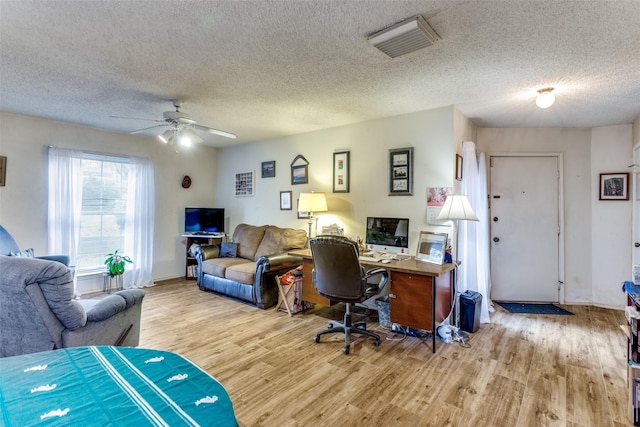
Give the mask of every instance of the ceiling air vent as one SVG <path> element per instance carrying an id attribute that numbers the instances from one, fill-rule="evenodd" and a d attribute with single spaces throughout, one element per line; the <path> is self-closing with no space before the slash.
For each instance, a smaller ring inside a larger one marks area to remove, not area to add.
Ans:
<path id="1" fill-rule="evenodd" d="M 407 54 L 426 47 L 433 45 L 439 38 L 435 31 L 433 30 L 422 16 L 417 15 L 373 34 L 367 37 L 368 42 L 392 58 Z"/>

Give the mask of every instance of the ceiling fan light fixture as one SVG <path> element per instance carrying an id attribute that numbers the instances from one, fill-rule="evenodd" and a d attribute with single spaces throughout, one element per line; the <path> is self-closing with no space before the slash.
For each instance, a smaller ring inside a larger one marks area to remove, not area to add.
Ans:
<path id="1" fill-rule="evenodd" d="M 554 104 L 555 100 L 555 96 L 553 93 L 554 87 L 549 87 L 538 90 L 538 95 L 536 99 L 536 104 L 539 108 L 544 109 L 548 108 Z"/>
<path id="2" fill-rule="evenodd" d="M 185 147 L 189 147 L 196 143 L 201 143 L 205 141 L 199 136 L 196 132 L 189 128 L 181 128 L 179 134 L 177 138 L 180 145 Z"/>
<path id="3" fill-rule="evenodd" d="M 162 133 L 163 134 L 158 135 L 158 137 L 163 143 L 168 144 L 173 137 L 173 129 L 169 129 Z"/>

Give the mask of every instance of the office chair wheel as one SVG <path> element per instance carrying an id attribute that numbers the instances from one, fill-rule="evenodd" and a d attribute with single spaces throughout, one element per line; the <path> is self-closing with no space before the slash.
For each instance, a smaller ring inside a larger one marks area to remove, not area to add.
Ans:
<path id="1" fill-rule="evenodd" d="M 334 327 L 333 323 L 328 323 L 327 328 L 328 329 L 332 329 Z"/>
<path id="2" fill-rule="evenodd" d="M 380 345 L 380 341 L 379 339 L 375 339 L 374 341 L 374 345 L 377 347 L 381 346 Z"/>
<path id="3" fill-rule="evenodd" d="M 342 350 L 342 352 L 346 355 L 348 355 L 350 351 L 350 347 L 349 346 L 345 346 Z"/>
<path id="4" fill-rule="evenodd" d="M 320 341 L 320 335 L 316 335 L 314 339 L 315 343 L 319 343 Z"/>

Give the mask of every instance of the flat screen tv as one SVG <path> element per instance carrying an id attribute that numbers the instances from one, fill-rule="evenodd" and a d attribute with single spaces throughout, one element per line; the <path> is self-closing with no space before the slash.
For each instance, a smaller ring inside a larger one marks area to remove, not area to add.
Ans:
<path id="1" fill-rule="evenodd" d="M 408 253 L 408 241 L 409 219 L 405 218 L 371 217 L 367 217 L 367 223 L 365 243 L 368 250 L 390 253 Z"/>
<path id="2" fill-rule="evenodd" d="M 195 208 L 187 207 L 185 210 L 185 232 L 196 234 L 220 234 L 225 232 L 225 212 L 224 208 Z"/>

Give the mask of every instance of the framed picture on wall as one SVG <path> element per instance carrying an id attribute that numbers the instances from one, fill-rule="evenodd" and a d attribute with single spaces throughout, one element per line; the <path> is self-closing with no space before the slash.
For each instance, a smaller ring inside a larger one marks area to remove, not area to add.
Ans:
<path id="1" fill-rule="evenodd" d="M 262 178 L 266 178 L 275 177 L 276 164 L 275 160 L 271 161 L 261 162 L 261 171 L 262 175 L 261 176 Z"/>
<path id="2" fill-rule="evenodd" d="M 292 191 L 281 191 L 280 194 L 280 210 L 292 210 Z"/>
<path id="3" fill-rule="evenodd" d="M 350 153 L 348 150 L 343 152 L 336 152 L 333 156 L 333 193 L 349 193 L 349 171 Z"/>
<path id="4" fill-rule="evenodd" d="M 599 200 L 629 200 L 629 173 L 600 173 L 599 196 Z"/>
<path id="5" fill-rule="evenodd" d="M 461 155 L 457 154 L 456 155 L 455 176 L 455 180 L 461 181 L 462 179 L 463 157 Z"/>
<path id="6" fill-rule="evenodd" d="M 413 147 L 406 147 L 408 148 L 392 149 L 389 150 L 389 195 L 412 195 L 413 189 Z"/>
<path id="7" fill-rule="evenodd" d="M 240 172 L 235 174 L 235 197 L 248 196 L 255 196 L 255 176 L 254 171 L 247 171 L 245 172 Z"/>

